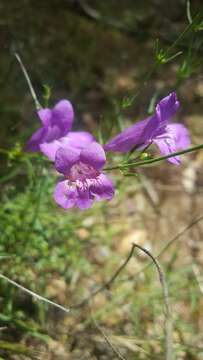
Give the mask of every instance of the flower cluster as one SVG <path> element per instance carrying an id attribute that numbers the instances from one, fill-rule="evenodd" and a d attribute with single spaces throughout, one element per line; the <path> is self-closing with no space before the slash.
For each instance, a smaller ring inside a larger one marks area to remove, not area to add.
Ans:
<path id="1" fill-rule="evenodd" d="M 27 150 L 32 151 L 40 151 L 52 161 L 54 162 L 56 171 L 63 175 L 63 179 L 57 184 L 54 193 L 54 198 L 58 205 L 65 209 L 76 207 L 83 209 L 89 208 L 95 201 L 99 201 L 104 199 L 109 200 L 113 198 L 115 190 L 112 182 L 102 171 L 106 161 L 105 151 L 110 152 L 115 152 L 126 153 L 134 150 L 141 151 L 152 144 L 157 145 L 162 155 L 166 155 L 171 154 L 177 151 L 186 149 L 190 144 L 190 139 L 188 131 L 181 123 L 169 123 L 179 107 L 179 102 L 175 93 L 173 92 L 163 99 L 157 104 L 153 115 L 143 120 L 137 122 L 117 135 L 102 147 L 89 132 L 81 131 L 75 132 L 71 131 L 74 117 L 74 113 L 72 105 L 68 100 L 60 100 L 52 109 L 45 108 L 38 111 L 38 115 L 42 126 L 36 131 L 28 142 L 27 146 Z M 179 156 L 169 157 L 168 161 L 176 165 L 180 165 L 180 160 Z"/>
<path id="2" fill-rule="evenodd" d="M 74 115 L 72 104 L 67 100 L 62 100 L 57 103 L 53 109 L 47 108 L 39 110 L 38 115 L 42 125 L 32 136 L 27 145 L 27 150 L 35 152 L 40 151 L 52 161 L 54 161 L 56 171 L 63 175 L 63 180 L 59 182 L 56 186 L 54 194 L 55 201 L 62 207 L 66 209 L 73 207 L 77 207 L 81 209 L 89 208 L 92 204 L 94 200 L 99 201 L 103 199 L 111 200 L 114 195 L 114 186 L 112 182 L 102 171 L 106 161 L 105 152 L 101 145 L 96 142 L 94 138 L 90 133 L 82 131 L 74 132 L 70 131 L 72 127 Z"/>

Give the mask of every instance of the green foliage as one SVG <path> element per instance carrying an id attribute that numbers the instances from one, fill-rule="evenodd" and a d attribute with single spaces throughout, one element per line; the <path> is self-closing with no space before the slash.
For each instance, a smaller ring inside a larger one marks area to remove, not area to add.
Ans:
<path id="1" fill-rule="evenodd" d="M 21 172 L 23 164 L 29 163 L 28 172 L 28 176 L 23 180 L 22 175 L 19 174 L 24 183 L 22 190 L 20 190 L 21 184 L 13 182 L 13 184 L 7 185 L 2 192 L 2 205 L 0 210 L 1 228 L 0 254 L 5 254 L 1 258 L 1 272 L 5 274 L 31 290 L 46 296 L 46 283 L 54 276 L 60 277 L 69 282 L 72 278 L 75 272 L 82 272 L 87 275 L 91 272 L 91 267 L 83 252 L 86 243 L 80 241 L 75 232 L 80 226 L 81 214 L 72 212 L 67 213 L 59 210 L 53 200 L 53 191 L 56 180 L 54 172 L 46 169 L 46 165 L 41 158 L 37 157 L 31 160 L 29 155 L 23 155 L 23 162 L 21 162 Z M 27 322 L 25 314 L 30 312 L 29 308 L 24 305 L 18 290 L 6 283 L 1 281 L 1 292 L 3 308 L 3 312 L 0 317 L 0 321 L 3 325 L 11 323 L 21 331 L 27 331 L 33 336 L 43 336 L 34 322 L 35 329 Z M 32 308 L 32 312 L 40 314 L 41 310 L 46 308 L 44 304 L 30 302 Z M 14 156 L 11 157 L 13 162 Z"/>

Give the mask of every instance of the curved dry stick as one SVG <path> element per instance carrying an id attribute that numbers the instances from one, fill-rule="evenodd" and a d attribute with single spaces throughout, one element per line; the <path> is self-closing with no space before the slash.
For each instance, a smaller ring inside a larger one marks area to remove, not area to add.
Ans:
<path id="1" fill-rule="evenodd" d="M 129 254 L 126 259 L 123 263 L 115 272 L 111 278 L 101 286 L 90 294 L 90 295 L 77 305 L 70 307 L 70 309 L 79 308 L 84 306 L 98 294 L 106 289 L 110 289 L 111 286 L 120 273 L 125 268 L 132 257 L 134 253 L 135 248 L 139 249 L 149 256 L 155 265 L 157 269 L 161 286 L 163 290 L 163 296 L 165 308 L 164 314 L 165 316 L 165 325 L 166 347 L 166 360 L 172 360 L 172 325 L 170 309 L 169 301 L 168 290 L 167 284 L 165 279 L 165 275 L 157 259 L 147 250 L 141 246 L 137 244 L 133 243 Z"/>
<path id="2" fill-rule="evenodd" d="M 189 230 L 199 222 L 203 220 L 203 215 L 201 215 L 201 216 L 193 220 L 184 228 L 178 232 L 175 236 L 170 239 L 167 243 L 160 251 L 156 256 L 156 258 L 160 258 L 163 253 L 177 240 Z M 134 278 L 141 274 L 142 272 L 147 270 L 151 265 L 152 263 L 150 262 L 136 273 L 132 278 Z M 131 278 L 131 277 L 132 276 L 128 277 Z"/>
<path id="3" fill-rule="evenodd" d="M 120 273 L 126 266 L 130 260 L 133 255 L 136 245 L 132 243 L 132 247 L 128 256 L 121 266 L 119 267 L 110 279 L 91 293 L 83 300 L 79 303 L 75 305 L 71 306 L 71 308 L 79 308 L 85 306 L 89 301 L 91 299 L 97 295 L 99 293 L 105 290 L 105 289 L 109 289 L 114 281 L 118 276 Z M 177 233 L 164 247 L 158 254 L 155 258 L 158 258 L 167 250 L 169 246 L 190 229 L 195 225 L 202 220 L 203 220 L 203 215 L 198 218 L 195 219 L 182 230 Z M 136 273 L 133 277 L 134 278 L 147 269 L 151 266 L 151 262 L 148 264 Z"/>
<path id="4" fill-rule="evenodd" d="M 128 256 L 121 266 L 117 269 L 113 275 L 109 280 L 99 287 L 83 300 L 79 303 L 70 307 L 71 309 L 83 307 L 85 305 L 94 297 L 99 293 L 105 290 L 106 289 L 110 289 L 111 286 L 120 273 L 126 266 L 130 260 L 133 255 L 136 245 L 134 244 L 133 243 L 130 252 Z"/>
<path id="5" fill-rule="evenodd" d="M 160 265 L 158 261 L 148 250 L 141 246 L 137 244 L 134 244 L 136 248 L 140 249 L 143 252 L 148 256 L 149 256 L 156 267 L 158 273 L 161 286 L 162 286 L 164 303 L 165 307 L 165 329 L 166 349 L 166 360 L 172 360 L 173 347 L 172 332 L 172 318 L 170 309 L 169 298 L 168 288 L 164 272 Z"/>

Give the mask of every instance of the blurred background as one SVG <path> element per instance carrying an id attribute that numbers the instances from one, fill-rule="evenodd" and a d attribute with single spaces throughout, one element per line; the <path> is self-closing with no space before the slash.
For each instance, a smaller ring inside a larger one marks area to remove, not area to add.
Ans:
<path id="1" fill-rule="evenodd" d="M 202 329 L 203 295 L 202 267 L 203 263 L 202 220 L 203 153 L 197 153 L 183 157 L 182 166 L 176 167 L 166 162 L 158 166 L 142 169 L 133 178 L 122 172 L 112 172 L 111 176 L 117 187 L 116 197 L 109 203 L 95 204 L 92 209 L 82 212 L 78 210 L 63 211 L 53 202 L 52 191 L 57 180 L 56 175 L 40 154 L 32 159 L 23 150 L 28 139 L 39 124 L 31 95 L 14 53 L 18 51 L 29 74 L 33 85 L 41 103 L 45 104 L 48 98 L 50 106 L 63 97 L 73 102 L 75 113 L 74 128 L 90 130 L 102 142 L 133 122 L 151 114 L 157 101 L 175 89 L 182 105 L 175 119 L 189 127 L 193 145 L 200 144 L 203 138 L 203 115 L 202 32 L 203 26 L 202 1 L 119 0 L 100 1 L 96 0 L 54 0 L 37 2 L 32 0 L 0 0 L 0 80 L 1 88 L 0 111 L 0 156 L 1 188 L 0 231 L 1 235 L 0 248 L 1 272 L 22 285 L 56 302 L 68 307 L 79 303 L 99 285 L 105 282 L 127 257 L 133 241 L 147 248 L 155 255 L 162 251 L 159 260 L 166 272 L 174 324 L 173 334 L 175 359 L 186 360 L 203 360 L 203 333 Z M 68 315 L 30 297 L 1 279 L 0 286 L 0 359 L 41 359 L 102 360 L 119 358 L 102 335 L 103 330 L 112 344 L 125 359 L 164 359 L 164 318 L 162 293 L 156 271 L 152 266 L 142 271 L 150 260 L 137 251 L 110 290 L 101 292 L 87 305 L 74 310 Z M 109 164 L 119 162 L 120 157 L 109 157 Z"/>

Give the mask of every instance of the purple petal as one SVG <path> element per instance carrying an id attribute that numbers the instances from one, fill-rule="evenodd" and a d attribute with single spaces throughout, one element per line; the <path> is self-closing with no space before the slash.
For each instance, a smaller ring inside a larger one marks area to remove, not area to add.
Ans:
<path id="1" fill-rule="evenodd" d="M 183 125 L 178 123 L 173 123 L 175 124 L 171 124 L 167 125 L 166 130 L 167 133 L 171 134 L 171 136 L 173 136 L 176 142 L 177 147 L 179 150 L 183 149 L 183 150 L 189 147 L 191 143 L 189 132 L 187 128 Z"/>
<path id="2" fill-rule="evenodd" d="M 47 132 L 46 136 L 44 140 L 44 142 L 47 142 L 48 143 L 60 138 L 62 136 L 62 132 L 60 128 L 58 126 L 54 125 L 55 126 L 49 127 L 47 128 Z"/>
<path id="3" fill-rule="evenodd" d="M 55 125 L 60 127 L 63 132 L 63 135 L 67 135 L 65 134 L 71 129 L 73 121 L 74 113 L 72 105 L 69 100 L 62 100 L 58 102 L 52 110 L 52 125 Z"/>
<path id="4" fill-rule="evenodd" d="M 106 175 L 102 174 L 101 174 L 95 179 L 97 180 L 93 181 L 90 187 L 90 192 L 95 198 L 98 201 L 103 199 L 110 200 L 113 198 L 115 190 L 114 186 L 112 182 Z"/>
<path id="5" fill-rule="evenodd" d="M 87 146 L 92 142 L 96 140 L 94 138 L 90 133 L 83 131 L 80 131 L 76 132 L 69 132 L 67 136 L 65 137 L 64 138 L 65 142 L 69 145 L 73 147 L 75 147 L 81 149 Z"/>
<path id="6" fill-rule="evenodd" d="M 163 133 L 167 124 L 168 120 L 173 116 L 179 107 L 179 103 L 175 93 L 171 93 L 157 104 L 155 114 L 147 119 L 140 121 L 128 128 L 112 139 L 112 140 L 103 146 L 106 151 L 124 152 L 128 152 L 134 148 L 139 149 L 147 145 L 152 141 L 154 137 Z"/>
<path id="7" fill-rule="evenodd" d="M 70 184 L 68 180 L 66 180 L 58 183 L 55 188 L 54 194 L 54 198 L 57 204 L 61 206 L 62 208 L 67 209 L 74 207 L 76 203 L 77 195 L 77 190 L 75 186 Z"/>
<path id="8" fill-rule="evenodd" d="M 70 142 L 68 136 L 68 134 L 66 137 L 62 137 L 57 140 L 54 140 L 50 142 L 46 142 L 40 145 L 40 149 L 44 155 L 48 157 L 50 161 L 55 161 L 55 157 L 56 153 L 59 148 L 67 146 L 68 147 Z"/>
<path id="9" fill-rule="evenodd" d="M 44 143 L 40 145 L 40 149 L 44 155 L 48 157 L 51 161 L 55 160 L 56 151 L 61 147 L 74 147 L 78 149 L 81 149 L 85 147 L 89 144 L 94 141 L 94 139 L 92 135 L 87 132 L 69 132 L 67 136 L 59 138 L 58 140 L 53 140 L 52 142 L 48 143 Z"/>
<path id="10" fill-rule="evenodd" d="M 160 121 L 160 124 L 162 127 L 166 125 L 169 120 L 174 116 L 177 111 L 179 107 L 179 102 L 178 100 L 175 92 L 172 92 L 158 103 L 156 107 L 156 114 Z"/>
<path id="11" fill-rule="evenodd" d="M 156 114 L 147 119 L 146 124 L 141 135 L 141 140 L 143 145 L 137 148 L 140 149 L 144 147 L 150 143 L 159 131 L 160 126 L 160 122 L 159 119 Z"/>
<path id="12" fill-rule="evenodd" d="M 99 170 L 103 167 L 106 161 L 106 158 L 105 153 L 101 145 L 96 142 L 92 142 L 90 145 L 85 148 L 81 150 L 80 159 L 82 162 L 92 166 L 96 169 Z"/>
<path id="13" fill-rule="evenodd" d="M 83 181 L 78 181 L 77 184 L 77 189 L 78 195 L 77 199 L 76 206 L 81 209 L 81 210 L 86 209 L 91 207 L 93 203 L 93 199 L 90 195 L 89 186 L 89 182 L 87 181 L 81 182 Z"/>
<path id="14" fill-rule="evenodd" d="M 140 121 L 126 129 L 111 140 L 106 144 L 104 146 L 104 150 L 106 151 L 119 152 L 127 152 L 134 148 L 135 147 L 139 148 L 141 146 L 146 143 L 145 142 L 147 137 L 144 135 L 144 131 L 148 125 L 149 123 L 152 131 L 154 130 L 153 124 L 149 121 L 153 118 L 151 117 L 144 120 Z"/>
<path id="15" fill-rule="evenodd" d="M 190 143 L 190 138 L 189 133 L 187 129 L 184 125 L 176 123 L 172 124 L 170 124 L 166 126 L 165 131 L 161 136 L 157 136 L 154 140 L 154 143 L 159 147 L 161 154 L 166 155 L 170 154 L 171 153 L 176 152 L 179 150 L 183 150 L 189 147 Z M 174 156 L 176 157 L 169 158 L 168 161 L 174 164 L 178 165 L 182 162 L 181 161 L 179 156 Z"/>
<path id="16" fill-rule="evenodd" d="M 43 154 L 47 157 L 48 157 L 49 160 L 54 161 L 55 161 L 55 156 L 57 151 L 61 146 L 61 144 L 59 140 L 55 140 L 49 143 L 44 143 L 40 144 L 40 149 Z"/>
<path id="17" fill-rule="evenodd" d="M 44 109 L 39 110 L 37 113 L 41 121 L 44 126 L 50 126 L 51 124 L 52 111 L 48 108 L 44 108 Z"/>
<path id="18" fill-rule="evenodd" d="M 43 140 L 39 145 L 39 149 L 43 154 L 49 158 L 49 160 L 54 161 L 56 152 L 61 146 L 61 144 L 59 140 L 54 140 L 57 139 L 60 135 L 60 130 L 58 127 L 54 126 L 55 127 L 48 127 L 47 130 L 46 136 L 44 136 Z"/>
<path id="19" fill-rule="evenodd" d="M 35 152 L 40 150 L 40 145 L 44 140 L 46 136 L 48 129 L 44 127 L 43 127 L 41 128 L 40 128 L 36 131 L 34 133 L 28 142 L 26 148 L 26 150 L 30 151 Z"/>
<path id="20" fill-rule="evenodd" d="M 79 160 L 80 156 L 80 150 L 75 148 L 70 147 L 67 147 L 63 148 L 59 148 L 56 153 L 55 158 L 55 167 L 57 171 L 65 175 L 68 175 L 71 167 Z"/>
<path id="21" fill-rule="evenodd" d="M 174 139 L 166 136 L 164 139 L 164 137 L 156 138 L 153 142 L 159 147 L 160 153 L 164 156 L 178 151 L 178 149 L 177 147 Z M 175 156 L 167 159 L 168 161 L 176 165 L 180 165 L 181 161 L 179 156 Z"/>

